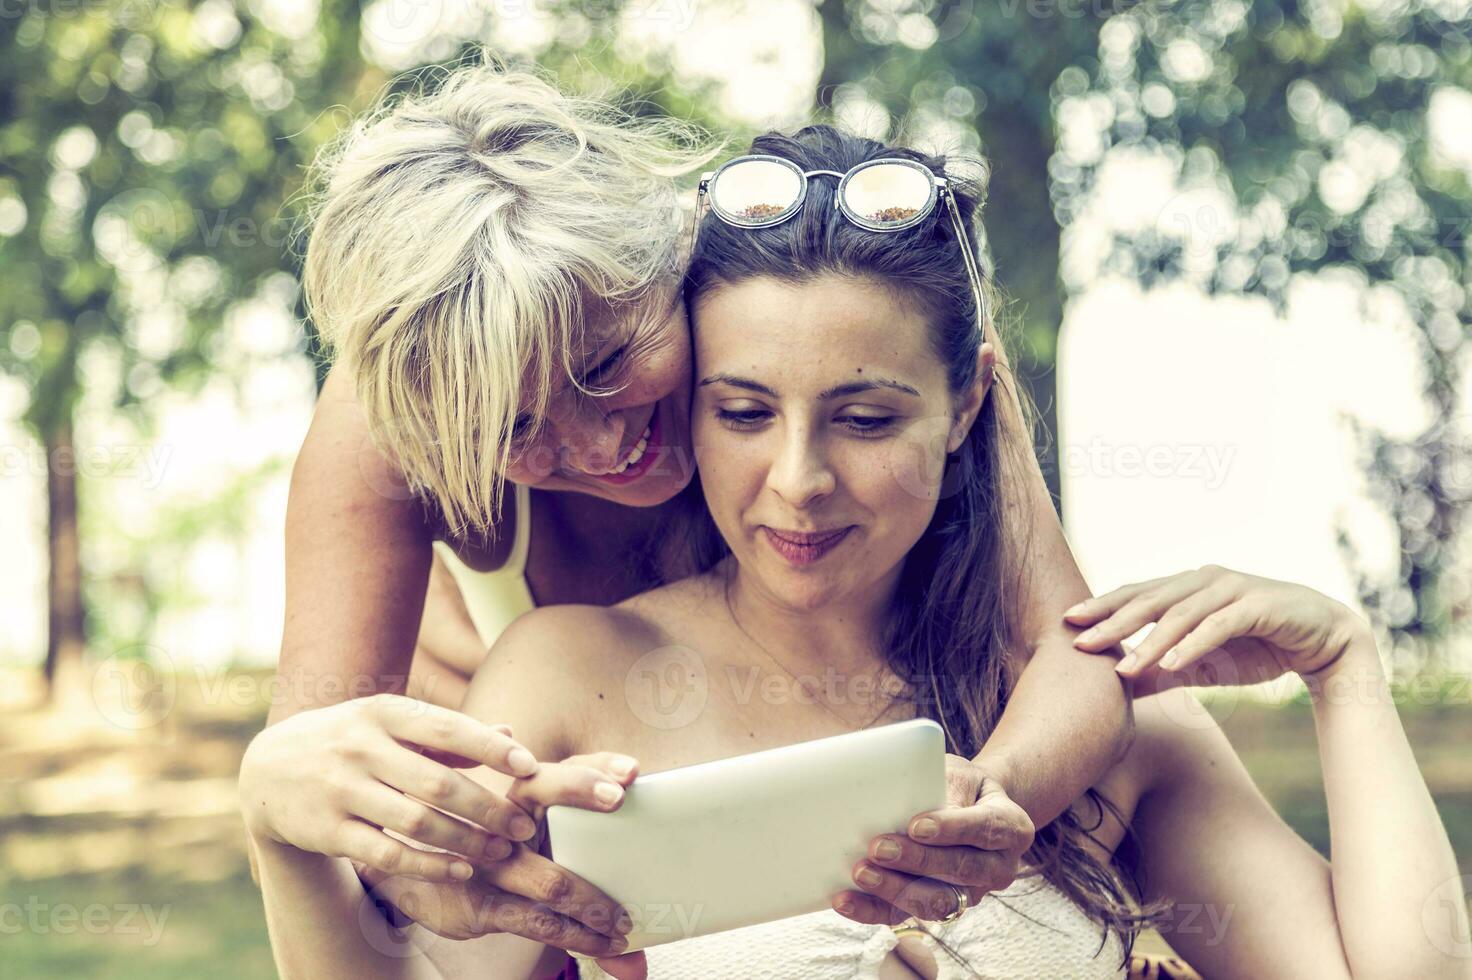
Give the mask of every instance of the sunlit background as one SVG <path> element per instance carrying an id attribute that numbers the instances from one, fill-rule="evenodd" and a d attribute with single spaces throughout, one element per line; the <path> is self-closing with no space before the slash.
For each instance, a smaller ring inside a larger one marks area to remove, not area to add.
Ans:
<path id="1" fill-rule="evenodd" d="M 1079 562 L 1095 590 L 1213 562 L 1309 584 L 1364 611 L 1406 696 L 1401 707 L 1466 869 L 1472 861 L 1472 765 L 1467 764 L 1472 550 L 1465 513 L 1472 492 L 1466 234 L 1472 211 L 1472 31 L 1467 0 L 1153 0 L 841 0 L 746 3 L 705 0 L 380 0 L 365 4 L 303 0 L 102 1 L 72 4 L 13 3 L 0 16 L 0 566 L 0 901 L 171 908 L 158 936 L 108 929 L 0 928 L 0 975 L 270 974 L 257 897 L 245 872 L 233 802 L 233 766 L 261 718 L 280 639 L 283 598 L 282 532 L 290 465 L 309 422 L 320 370 L 296 286 L 303 169 L 349 118 L 421 66 L 452 61 L 477 42 L 509 59 L 535 61 L 566 85 L 697 121 L 734 139 L 816 118 L 931 149 L 985 153 L 994 169 L 985 219 L 995 273 L 1012 296 L 1013 354 L 1043 412 L 1044 461 Z M 1271 799 L 1315 845 L 1328 847 L 1310 724 L 1302 707 L 1229 703 L 1215 707 Z"/>

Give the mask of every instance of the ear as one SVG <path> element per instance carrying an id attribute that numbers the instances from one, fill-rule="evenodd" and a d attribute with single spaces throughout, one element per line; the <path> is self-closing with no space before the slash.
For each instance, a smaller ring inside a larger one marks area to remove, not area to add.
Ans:
<path id="1" fill-rule="evenodd" d="M 970 387 L 961 397 L 957 406 L 954 420 L 947 444 L 947 453 L 955 453 L 964 442 L 989 393 L 994 377 L 996 358 L 995 350 L 990 343 L 983 343 L 978 352 L 975 379 Z"/>

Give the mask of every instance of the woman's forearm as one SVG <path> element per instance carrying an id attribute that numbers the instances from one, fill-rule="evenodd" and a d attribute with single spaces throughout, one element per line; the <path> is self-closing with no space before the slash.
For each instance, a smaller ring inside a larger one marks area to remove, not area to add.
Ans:
<path id="1" fill-rule="evenodd" d="M 1127 750 L 1133 728 L 1130 702 L 1109 658 L 1085 655 L 1073 648 L 1070 637 L 1061 632 L 1038 645 L 1014 688 L 994 732 L 973 761 L 988 774 L 998 778 L 1008 795 L 1026 811 L 1037 828 L 1050 823 L 1096 783 Z"/>
<path id="2" fill-rule="evenodd" d="M 1330 668 L 1305 678 L 1312 696 L 1330 823 L 1334 905 L 1348 962 L 1355 977 L 1417 976 L 1465 978 L 1472 974 L 1472 959 L 1451 955 L 1456 948 L 1465 950 L 1469 935 L 1463 891 L 1453 850 L 1400 721 L 1373 641 L 1368 636 L 1351 646 Z"/>
<path id="3" fill-rule="evenodd" d="M 348 860 L 308 852 L 252 835 L 272 948 L 278 973 L 285 980 L 315 980 L 322 977 L 369 977 L 390 980 L 439 980 L 440 974 L 412 939 L 436 938 L 413 926 L 410 938 L 395 933 L 364 890 Z"/>
<path id="4" fill-rule="evenodd" d="M 1004 496 L 1015 503 L 1008 508 L 1008 533 L 1018 544 L 1016 634 L 1026 647 L 1026 657 L 995 730 L 973 762 L 999 781 L 1012 799 L 1026 811 L 1036 827 L 1043 827 L 1061 815 L 1127 753 L 1133 734 L 1133 704 L 1125 685 L 1113 669 L 1114 659 L 1083 653 L 1072 644 L 1077 632 L 1062 621 L 1066 610 L 1092 595 L 1069 546 L 1043 475 L 1031 450 L 1032 441 L 1011 383 L 998 392 L 1003 431 L 1019 448 L 1019 466 L 1004 468 Z"/>

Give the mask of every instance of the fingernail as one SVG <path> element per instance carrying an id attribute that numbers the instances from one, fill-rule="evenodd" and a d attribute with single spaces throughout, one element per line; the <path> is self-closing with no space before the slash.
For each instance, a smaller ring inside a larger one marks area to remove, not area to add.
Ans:
<path id="1" fill-rule="evenodd" d="M 1098 628 L 1092 628 L 1085 631 L 1078 636 L 1075 642 L 1090 643 L 1098 639 L 1100 635 Z"/>
<path id="2" fill-rule="evenodd" d="M 852 916 L 855 912 L 855 907 L 851 900 L 844 898 L 840 898 L 835 904 L 836 911 L 846 916 Z"/>
<path id="3" fill-rule="evenodd" d="M 1080 602 L 1066 610 L 1063 614 L 1065 618 L 1076 616 L 1082 613 L 1086 607 L 1086 603 Z"/>
<path id="4" fill-rule="evenodd" d="M 933 819 L 927 818 L 923 818 L 916 821 L 913 825 L 910 832 L 910 836 L 918 838 L 930 838 L 935 836 L 938 832 L 938 825 Z"/>
<path id="5" fill-rule="evenodd" d="M 501 837 L 493 837 L 487 843 L 484 850 L 485 855 L 488 859 L 498 861 L 510 856 L 513 849 L 511 842 Z"/>
<path id="6" fill-rule="evenodd" d="M 883 880 L 882 876 L 877 872 L 865 864 L 856 874 L 856 879 L 860 884 L 871 887 L 881 884 Z"/>
<path id="7" fill-rule="evenodd" d="M 452 876 L 460 880 L 467 880 L 474 874 L 473 869 L 468 863 L 458 861 L 451 863 L 451 872 Z"/>
<path id="8" fill-rule="evenodd" d="M 1168 670 L 1174 670 L 1179 663 L 1181 659 L 1178 653 L 1173 650 L 1164 656 L 1161 662 L 1161 668 Z"/>
<path id="9" fill-rule="evenodd" d="M 520 840 L 527 840 L 535 834 L 536 828 L 535 823 L 527 816 L 517 816 L 512 818 L 510 826 L 512 836 Z"/>
<path id="10" fill-rule="evenodd" d="M 623 936 L 609 938 L 609 947 L 612 953 L 616 955 L 621 954 L 628 948 L 629 943 Z"/>
<path id="11" fill-rule="evenodd" d="M 1133 669 L 1137 661 L 1135 654 L 1129 654 L 1119 661 L 1115 668 L 1117 672 L 1127 672 Z"/>
<path id="12" fill-rule="evenodd" d="M 887 861 L 897 860 L 901 855 L 902 851 L 898 843 L 890 839 L 886 838 L 881 841 L 875 848 L 875 854 L 877 859 Z"/>
<path id="13" fill-rule="evenodd" d="M 623 796 L 623 789 L 618 784 L 604 781 L 597 784 L 594 790 L 594 794 L 598 801 L 607 806 L 611 806 L 617 803 Z"/>
<path id="14" fill-rule="evenodd" d="M 526 749 L 518 747 L 510 751 L 507 758 L 508 766 L 512 769 L 514 774 L 520 776 L 531 776 L 537 771 L 537 763 L 534 756 Z"/>
<path id="15" fill-rule="evenodd" d="M 634 925 L 632 917 L 626 909 L 621 909 L 618 914 L 617 920 L 615 924 L 616 930 L 621 934 L 626 934 L 632 931 Z"/>
<path id="16" fill-rule="evenodd" d="M 621 777 L 625 777 L 636 768 L 637 764 L 636 760 L 630 757 L 624 756 L 616 756 L 610 762 L 610 766 L 615 773 Z"/>

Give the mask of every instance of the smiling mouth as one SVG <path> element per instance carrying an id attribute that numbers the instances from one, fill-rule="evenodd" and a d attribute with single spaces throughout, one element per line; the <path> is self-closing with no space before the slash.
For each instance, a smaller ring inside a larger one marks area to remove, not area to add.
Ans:
<path id="1" fill-rule="evenodd" d="M 652 430 L 652 418 L 651 424 L 646 427 L 627 455 L 608 475 L 619 475 L 635 464 L 642 458 L 646 451 Z"/>
<path id="2" fill-rule="evenodd" d="M 657 410 L 652 416 L 649 423 L 624 458 L 613 468 L 601 474 L 588 474 L 597 479 L 617 483 L 625 483 L 636 479 L 650 468 L 660 445 L 660 434 L 659 415 Z"/>
<path id="3" fill-rule="evenodd" d="M 793 564 L 809 564 L 817 561 L 840 544 L 855 527 L 851 526 L 824 531 L 808 532 L 783 530 L 779 531 L 767 526 L 761 526 L 768 542 L 777 553 Z"/>
<path id="4" fill-rule="evenodd" d="M 813 546 L 827 542 L 847 532 L 850 528 L 846 527 L 825 531 L 812 532 L 780 531 L 770 527 L 765 527 L 767 531 L 779 540 L 796 545 Z"/>

